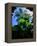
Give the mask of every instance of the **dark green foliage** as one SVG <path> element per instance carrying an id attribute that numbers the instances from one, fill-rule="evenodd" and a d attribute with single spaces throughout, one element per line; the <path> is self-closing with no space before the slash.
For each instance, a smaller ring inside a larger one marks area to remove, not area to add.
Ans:
<path id="1" fill-rule="evenodd" d="M 17 14 L 16 16 L 18 17 L 17 22 L 18 20 L 18 25 L 16 25 L 13 27 L 12 28 L 12 29 L 14 33 L 13 34 L 14 38 L 31 38 L 33 36 L 31 30 L 33 25 L 32 24 L 29 20 L 29 19 L 31 16 L 30 15 L 25 13 L 26 14 Z M 15 34 L 15 35 L 14 36 L 14 34 Z"/>
<path id="2" fill-rule="evenodd" d="M 12 28 L 14 28 L 14 31 L 22 29 L 21 30 L 22 32 L 23 30 L 23 28 L 20 28 L 25 25 L 26 27 L 26 29 L 24 31 L 27 30 L 33 26 L 31 22 L 30 23 L 29 19 L 31 16 L 30 15 L 25 13 L 26 14 L 19 14 L 15 15 L 18 16 L 17 22 L 18 20 L 18 25 L 16 25 Z"/>

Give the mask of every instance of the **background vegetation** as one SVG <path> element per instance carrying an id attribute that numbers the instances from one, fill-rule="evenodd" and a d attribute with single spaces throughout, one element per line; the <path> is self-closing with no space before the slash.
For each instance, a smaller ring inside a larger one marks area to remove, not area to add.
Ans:
<path id="1" fill-rule="evenodd" d="M 32 19 L 32 16 L 29 16 L 31 15 L 24 12 L 23 13 L 21 8 L 20 10 L 20 14 L 19 12 L 13 17 L 19 17 L 15 20 L 19 23 L 16 25 L 12 26 L 12 32 L 13 38 L 12 36 L 13 39 L 24 38 L 32 38 L 33 36 L 33 31 L 31 31 L 33 27 L 33 23 L 32 20 L 30 22 L 30 17 Z"/>

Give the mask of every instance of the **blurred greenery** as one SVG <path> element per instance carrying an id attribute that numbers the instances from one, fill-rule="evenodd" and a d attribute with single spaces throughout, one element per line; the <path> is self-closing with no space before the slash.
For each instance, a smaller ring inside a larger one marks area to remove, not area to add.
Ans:
<path id="1" fill-rule="evenodd" d="M 33 37 L 32 33 L 33 35 L 33 32 L 31 31 L 33 27 L 33 23 L 29 21 L 31 20 L 29 20 L 32 16 L 29 15 L 31 14 L 24 13 L 20 12 L 22 13 L 18 13 L 14 16 L 17 17 L 18 17 L 16 21 L 18 22 L 18 25 L 16 25 L 12 26 L 12 32 L 13 30 L 12 34 L 13 36 L 11 37 L 16 38 L 18 38 L 21 37 L 19 38 L 23 37 L 21 38 L 27 37 L 25 38 Z"/>
<path id="2" fill-rule="evenodd" d="M 13 31 L 19 30 L 17 31 L 23 31 L 27 30 L 28 31 L 29 30 L 30 32 L 30 28 L 31 29 L 33 25 L 32 24 L 29 20 L 30 16 L 31 18 L 30 14 L 25 14 L 27 13 L 23 14 L 25 13 L 22 13 L 15 15 L 19 18 L 17 19 L 18 25 L 16 25 L 13 27 Z"/>

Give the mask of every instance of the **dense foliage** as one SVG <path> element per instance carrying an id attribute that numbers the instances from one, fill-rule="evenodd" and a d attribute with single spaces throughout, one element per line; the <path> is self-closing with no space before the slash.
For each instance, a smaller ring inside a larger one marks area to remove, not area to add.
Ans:
<path id="1" fill-rule="evenodd" d="M 31 29 L 33 25 L 32 26 L 32 21 L 31 19 L 31 23 L 29 19 L 31 18 L 32 20 L 32 16 L 29 16 L 31 15 L 21 11 L 23 10 L 21 9 L 19 9 L 20 13 L 18 11 L 17 14 L 13 17 L 19 17 L 15 20 L 18 22 L 18 25 L 16 25 L 12 28 L 15 28 L 13 29 L 14 31 L 18 30 L 22 29 L 21 30 L 23 31 L 30 29 L 29 30 Z M 19 28 L 20 28 L 20 29 L 19 29 Z"/>
<path id="2" fill-rule="evenodd" d="M 18 31 L 21 36 L 25 35 L 24 36 L 27 34 L 28 37 L 32 37 L 30 35 L 32 34 L 31 31 L 33 27 L 32 18 L 32 16 L 29 16 L 31 15 L 26 12 L 23 12 L 21 8 L 19 8 L 19 13 L 18 11 L 14 13 L 17 13 L 13 16 L 18 18 L 16 20 L 18 23 L 19 24 L 12 26 L 12 30 L 14 31 Z M 31 17 L 31 21 L 30 19 Z M 26 11 L 26 10 L 25 9 L 25 11 Z"/>

